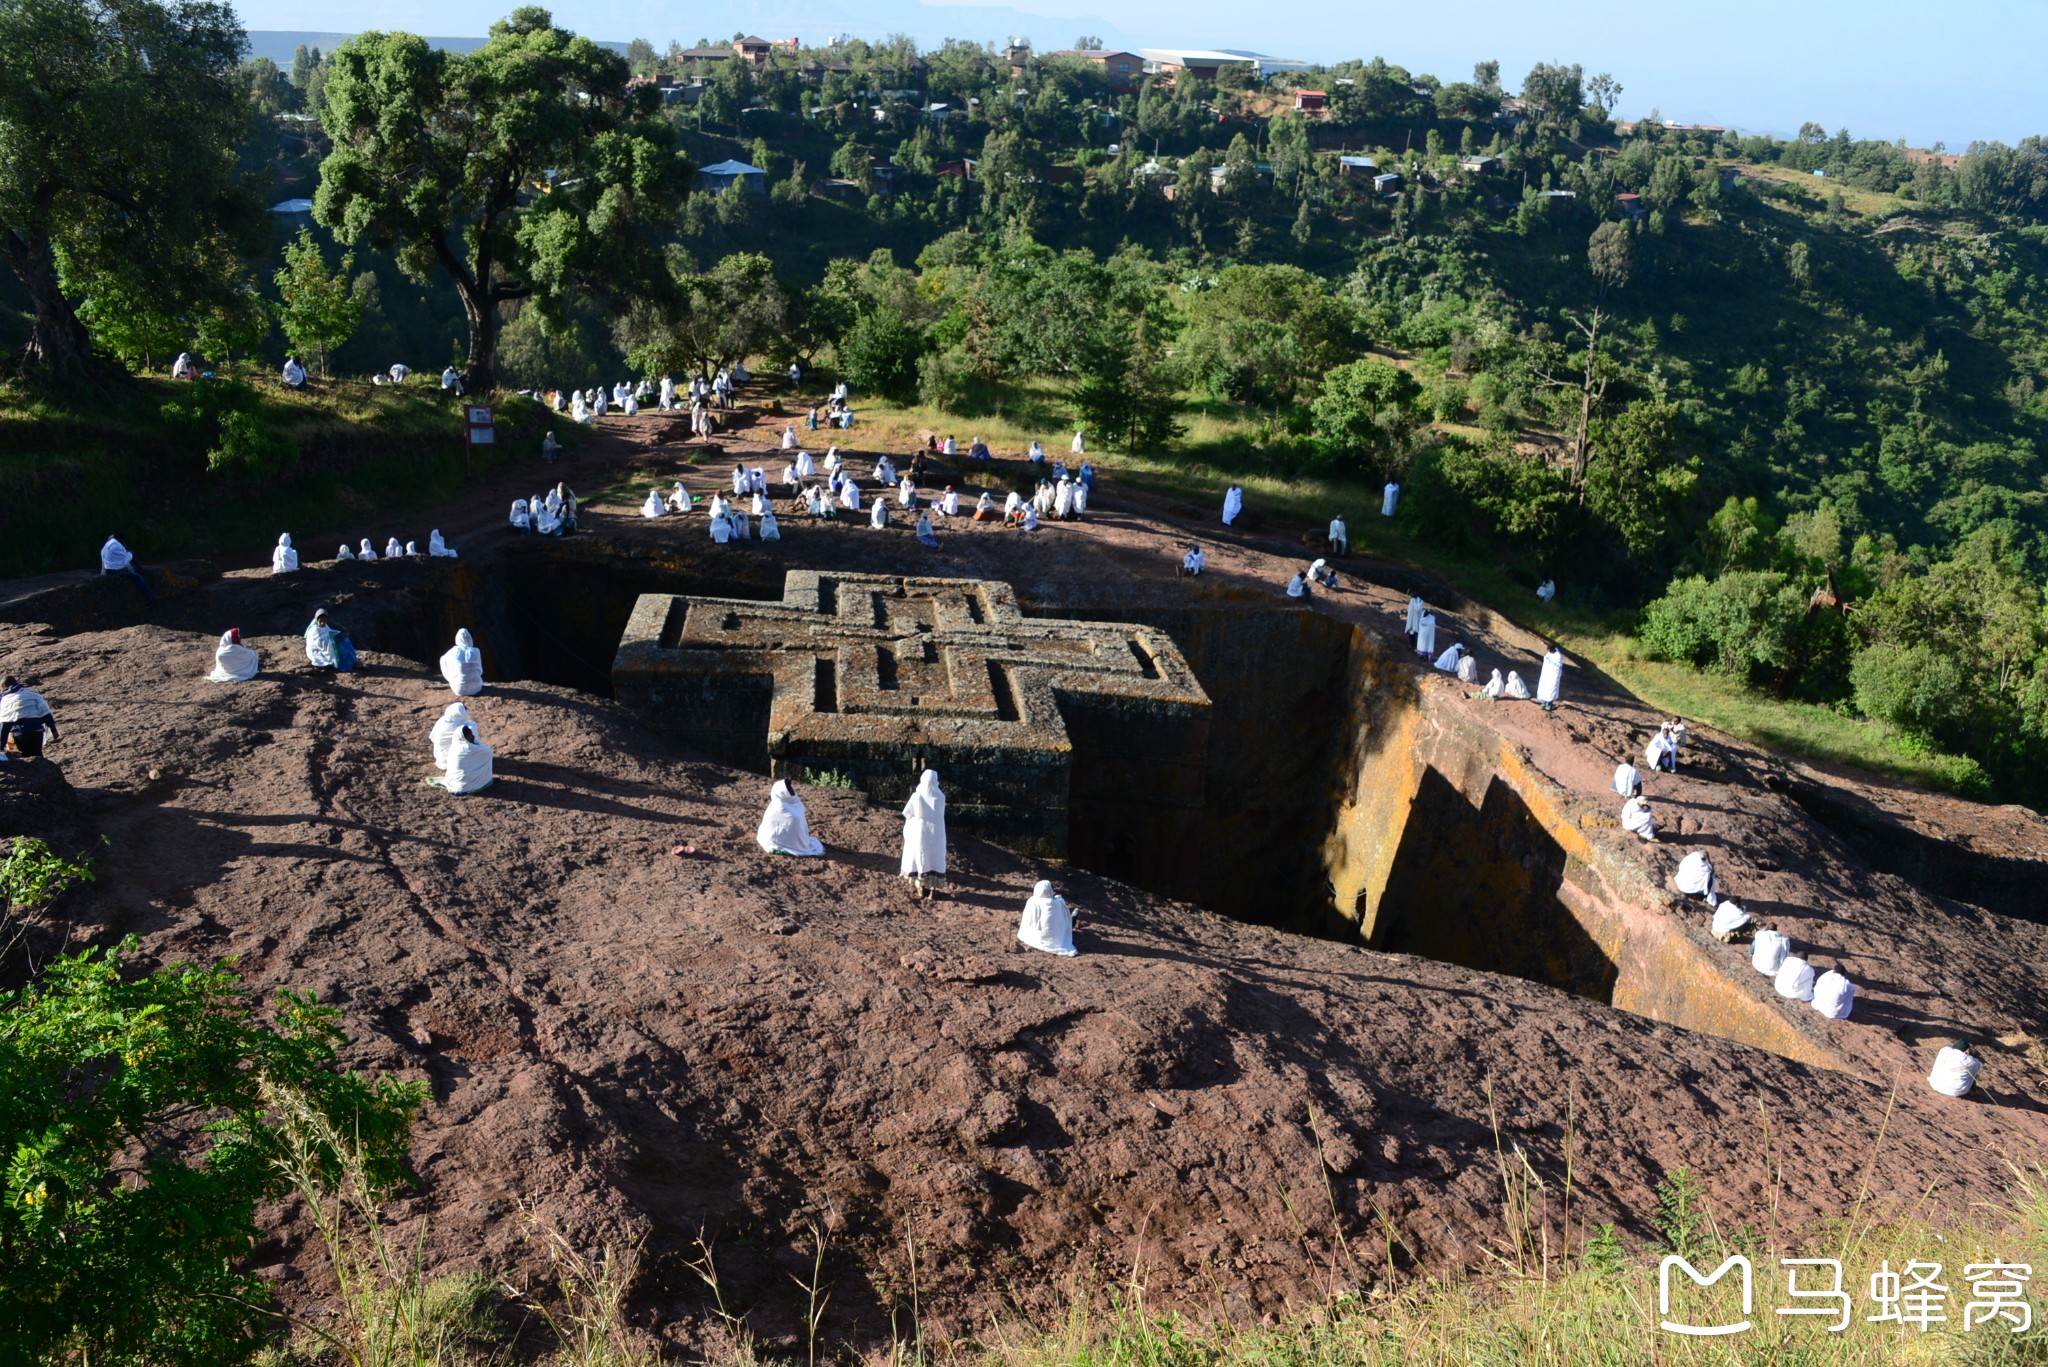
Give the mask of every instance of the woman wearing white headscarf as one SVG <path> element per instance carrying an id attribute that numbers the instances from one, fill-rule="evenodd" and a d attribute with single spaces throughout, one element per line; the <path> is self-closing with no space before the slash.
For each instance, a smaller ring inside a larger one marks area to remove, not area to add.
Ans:
<path id="1" fill-rule="evenodd" d="M 1417 654 L 1426 658 L 1434 658 L 1436 651 L 1437 621 L 1433 614 L 1426 612 L 1420 621 L 1415 640 L 1415 649 Z"/>
<path id="2" fill-rule="evenodd" d="M 439 529 L 431 530 L 428 545 L 428 554 L 430 558 L 454 558 L 458 555 L 455 550 L 447 546 Z"/>
<path id="3" fill-rule="evenodd" d="M 921 898 L 929 898 L 946 885 L 946 858 L 945 798 L 934 770 L 927 769 L 922 772 L 918 786 L 902 811 L 905 822 L 900 870 L 900 877 L 914 880 Z"/>
<path id="4" fill-rule="evenodd" d="M 657 518 L 667 515 L 668 507 L 658 490 L 651 490 L 641 508 L 642 516 L 649 518 Z"/>
<path id="5" fill-rule="evenodd" d="M 1485 694 L 1489 699 L 1496 700 L 1502 697 L 1505 687 L 1501 671 L 1496 668 L 1491 671 L 1491 675 L 1484 689 Z"/>
<path id="6" fill-rule="evenodd" d="M 840 495 L 841 504 L 846 510 L 858 512 L 862 509 L 861 496 L 856 481 L 850 476 L 842 480 Z"/>
<path id="7" fill-rule="evenodd" d="M 763 541 L 780 541 L 779 525 L 771 509 L 762 513 L 760 520 L 759 539 Z"/>
<path id="8" fill-rule="evenodd" d="M 873 529 L 885 529 L 888 525 L 888 506 L 886 500 L 879 495 L 871 501 L 870 525 Z"/>
<path id="9" fill-rule="evenodd" d="M 757 844 L 766 852 L 808 857 L 822 855 L 824 848 L 823 843 L 809 834 L 805 807 L 785 780 L 777 780 L 773 786 L 767 808 L 757 832 Z"/>
<path id="10" fill-rule="evenodd" d="M 1233 525 L 1235 521 L 1242 513 L 1244 500 L 1241 486 L 1232 485 L 1227 491 L 1223 503 L 1222 520 L 1224 525 Z"/>
<path id="11" fill-rule="evenodd" d="M 362 561 L 375 561 L 379 558 L 369 538 L 365 537 L 360 540 L 357 558 Z"/>
<path id="12" fill-rule="evenodd" d="M 523 532 L 531 530 L 531 518 L 526 498 L 519 498 L 512 503 L 509 515 L 509 523 L 515 529 Z"/>
<path id="13" fill-rule="evenodd" d="M 1517 671 L 1512 670 L 1508 672 L 1505 688 L 1505 696 L 1511 699 L 1527 700 L 1531 697 L 1526 684 Z"/>
<path id="14" fill-rule="evenodd" d="M 1621 808 L 1620 821 L 1622 828 L 1636 835 L 1645 843 L 1656 843 L 1653 815 L 1649 803 L 1639 795 L 1628 797 Z"/>
<path id="15" fill-rule="evenodd" d="M 1546 711 L 1554 710 L 1560 694 L 1564 658 L 1561 650 L 1554 646 L 1543 658 L 1536 694 L 1537 700 Z"/>
<path id="16" fill-rule="evenodd" d="M 456 744 L 466 726 L 473 734 L 479 735 L 476 724 L 465 703 L 457 701 L 448 705 L 429 733 L 436 767 L 445 769 Z"/>
<path id="17" fill-rule="evenodd" d="M 337 554 L 336 561 L 351 561 L 355 559 L 354 551 L 345 543 L 340 545 Z"/>
<path id="18" fill-rule="evenodd" d="M 387 544 L 383 553 L 386 558 L 402 558 L 405 553 L 402 544 L 394 536 L 387 539 Z"/>
<path id="19" fill-rule="evenodd" d="M 277 545 L 273 552 L 271 570 L 272 574 L 283 574 L 297 571 L 300 567 L 299 555 L 294 547 L 290 533 L 281 534 Z"/>
<path id="20" fill-rule="evenodd" d="M 1073 957 L 1077 952 L 1072 941 L 1072 916 L 1064 900 L 1053 892 L 1051 881 L 1041 880 L 1035 887 L 1023 910 L 1016 939 L 1027 946 L 1064 957 Z"/>
<path id="21" fill-rule="evenodd" d="M 427 782 L 455 794 L 474 793 L 490 786 L 494 780 L 492 749 L 477 740 L 473 727 L 464 725 L 450 745 L 442 775 L 428 778 Z"/>
<path id="22" fill-rule="evenodd" d="M 1466 653 L 1466 647 L 1461 643 L 1453 643 L 1434 661 L 1434 666 L 1438 671 L 1456 673 L 1460 662 Z"/>
<path id="23" fill-rule="evenodd" d="M 206 677 L 214 682 L 243 682 L 254 678 L 258 670 L 258 655 L 254 650 L 242 644 L 238 628 L 232 628 L 222 634 L 216 649 L 214 670 Z"/>
<path id="24" fill-rule="evenodd" d="M 562 529 L 562 522 L 557 510 L 545 500 L 536 499 L 530 504 L 534 509 L 534 530 L 536 534 L 544 536 L 560 536 Z"/>
<path id="25" fill-rule="evenodd" d="M 465 628 L 456 633 L 454 646 L 440 658 L 441 672 L 454 693 L 460 696 L 476 696 L 482 692 L 482 661 L 471 632 Z"/>
<path id="26" fill-rule="evenodd" d="M 318 669 L 334 669 L 338 666 L 334 641 L 337 634 L 330 625 L 325 610 L 319 609 L 304 632 L 305 650 L 309 664 Z"/>

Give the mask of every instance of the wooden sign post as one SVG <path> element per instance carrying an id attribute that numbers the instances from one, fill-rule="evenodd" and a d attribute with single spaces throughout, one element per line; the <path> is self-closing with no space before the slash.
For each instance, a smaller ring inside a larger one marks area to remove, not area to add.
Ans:
<path id="1" fill-rule="evenodd" d="M 492 408 L 486 405 L 470 405 L 465 408 L 465 433 L 466 437 L 465 468 L 466 478 L 474 478 L 473 456 L 476 446 L 495 445 L 494 415 Z"/>

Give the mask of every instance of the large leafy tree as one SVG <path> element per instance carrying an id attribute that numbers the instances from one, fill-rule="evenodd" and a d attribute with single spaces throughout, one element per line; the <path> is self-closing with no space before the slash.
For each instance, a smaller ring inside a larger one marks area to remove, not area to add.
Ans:
<path id="1" fill-rule="evenodd" d="M 209 293 L 231 296 L 240 284 L 238 257 L 261 222 L 259 208 L 234 173 L 235 146 L 246 126 L 246 86 L 236 72 L 246 40 L 230 6 L 208 0 L 0 0 L 0 254 L 23 288 L 35 316 L 23 357 L 26 370 L 52 380 L 74 376 L 90 365 L 94 340 L 73 301 L 101 293 L 122 299 L 122 312 L 169 319 L 192 314 Z"/>
<path id="2" fill-rule="evenodd" d="M 335 50 L 324 90 L 324 123 L 334 147 L 323 163 L 314 216 L 344 242 L 394 250 L 401 269 L 418 281 L 444 270 L 462 300 L 469 338 L 464 380 L 471 393 L 493 388 L 500 305 L 523 299 L 553 326 L 580 285 L 608 291 L 618 303 L 664 281 L 656 238 L 687 182 L 691 167 L 654 113 L 657 96 L 650 86 L 628 90 L 629 65 L 622 56 L 554 26 L 547 10 L 525 7 L 494 26 L 486 45 L 466 55 L 436 50 L 415 34 L 365 33 Z"/>

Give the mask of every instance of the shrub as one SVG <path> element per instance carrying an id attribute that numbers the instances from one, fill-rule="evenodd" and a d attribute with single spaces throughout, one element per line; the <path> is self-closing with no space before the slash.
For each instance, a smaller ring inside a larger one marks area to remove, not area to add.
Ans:
<path id="1" fill-rule="evenodd" d="M 916 394 L 919 378 L 919 360 L 925 348 L 921 334 L 900 317 L 881 312 L 864 315 L 855 322 L 838 345 L 840 368 L 852 386 L 894 401 L 907 402 Z"/>
<path id="2" fill-rule="evenodd" d="M 1699 575 L 1671 582 L 1665 594 L 1646 608 L 1639 635 L 1646 647 L 1658 656 L 1747 679 L 1762 672 L 1792 670 L 1798 658 L 1798 642 L 1807 599 L 1778 572 L 1739 571 L 1709 581 Z"/>
<path id="3" fill-rule="evenodd" d="M 289 1088 L 359 1147 L 367 1172 L 387 1187 L 399 1178 L 412 1118 L 427 1093 L 420 1084 L 367 1080 L 331 1067 L 343 1038 L 334 1012 L 301 995 L 279 994 L 275 1025 L 261 1024 L 228 969 L 175 964 L 135 977 L 121 971 L 133 939 L 106 955 L 91 951 L 54 960 L 40 981 L 0 999 L 0 1239 L 0 1361 L 142 1364 L 235 1362 L 253 1352 L 266 1315 L 266 1284 L 236 1267 L 256 1244 L 256 1206 L 283 1193 L 285 1145 L 268 1100 L 275 1087 Z"/>
<path id="4" fill-rule="evenodd" d="M 1904 647 L 1883 643 L 1867 646 L 1856 654 L 1849 671 L 1856 707 L 1868 717 L 1907 732 L 1931 739 L 1967 721 L 1969 695 L 1962 667 L 1952 656 L 1922 643 Z"/>

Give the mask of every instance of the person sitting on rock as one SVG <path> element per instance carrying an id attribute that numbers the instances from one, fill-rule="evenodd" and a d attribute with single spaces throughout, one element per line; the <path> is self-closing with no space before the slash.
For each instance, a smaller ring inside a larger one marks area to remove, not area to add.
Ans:
<path id="1" fill-rule="evenodd" d="M 1959 1098 L 1967 1095 L 1974 1088 L 1982 1066 L 1981 1060 L 1972 1052 L 1971 1044 L 1965 1039 L 1957 1038 L 1940 1050 L 1928 1078 L 1930 1088 L 1943 1095 Z"/>
<path id="2" fill-rule="evenodd" d="M 332 626 L 324 608 L 316 611 L 304 634 L 306 656 L 310 665 L 319 670 L 335 670 L 339 667 L 336 643 L 339 634 Z"/>
<path id="3" fill-rule="evenodd" d="M 440 671 L 453 692 L 459 696 L 475 696 L 480 694 L 483 686 L 481 652 L 476 646 L 471 632 L 465 628 L 456 632 L 454 644 L 440 659 Z"/>
<path id="4" fill-rule="evenodd" d="M 824 853 L 824 844 L 809 833 L 805 807 L 786 780 L 777 780 L 772 787 L 768 805 L 757 832 L 757 843 L 763 851 L 803 857 L 819 856 Z"/>
<path id="5" fill-rule="evenodd" d="M 365 537 L 360 540 L 358 548 L 357 559 L 364 562 L 373 562 L 380 559 L 369 537 Z"/>
<path id="6" fill-rule="evenodd" d="M 1555 598 L 1556 590 L 1554 580 L 1548 578 L 1536 589 L 1536 596 L 1547 605 Z"/>
<path id="7" fill-rule="evenodd" d="M 945 809 L 946 800 L 934 770 L 926 769 L 921 773 L 918 785 L 902 811 L 904 822 L 900 877 L 914 882 L 920 899 L 929 899 L 945 887 L 947 873 Z"/>
<path id="8" fill-rule="evenodd" d="M 956 490 L 950 485 L 945 487 L 944 491 L 936 506 L 936 510 L 939 515 L 947 518 L 958 516 L 960 511 L 959 496 Z"/>
<path id="9" fill-rule="evenodd" d="M 1613 791 L 1626 798 L 1638 795 L 1642 792 L 1642 781 L 1640 773 L 1633 764 L 1624 759 L 1617 764 L 1612 782 Z"/>
<path id="10" fill-rule="evenodd" d="M 388 559 L 404 558 L 405 553 L 404 546 L 394 537 L 389 537 L 383 553 L 384 557 Z"/>
<path id="11" fill-rule="evenodd" d="M 1494 668 L 1483 690 L 1484 695 L 1490 700 L 1498 700 L 1503 696 L 1505 689 L 1505 683 L 1501 672 L 1498 668 Z"/>
<path id="12" fill-rule="evenodd" d="M 760 517 L 759 539 L 763 541 L 780 541 L 779 525 L 771 509 L 763 511 Z"/>
<path id="13" fill-rule="evenodd" d="M 1285 587 L 1285 593 L 1288 598 L 1305 600 L 1311 597 L 1312 592 L 1302 572 L 1298 571 L 1291 576 Z"/>
<path id="14" fill-rule="evenodd" d="M 1312 582 L 1326 589 L 1336 589 L 1339 585 L 1338 577 L 1325 559 L 1318 558 L 1309 566 L 1308 577 Z"/>
<path id="15" fill-rule="evenodd" d="M 985 490 L 979 497 L 972 517 L 972 521 L 981 522 L 998 520 L 999 516 L 996 510 L 992 494 Z"/>
<path id="16" fill-rule="evenodd" d="M 1680 893 L 1687 897 L 1702 900 L 1709 909 L 1715 907 L 1719 900 L 1716 878 L 1712 863 L 1704 851 L 1694 850 L 1683 858 L 1673 876 L 1674 885 Z"/>
<path id="17" fill-rule="evenodd" d="M 134 555 L 115 537 L 110 535 L 103 544 L 100 552 L 101 574 L 124 574 L 132 578 L 142 590 L 146 597 L 153 599 L 154 595 L 146 580 L 134 563 Z"/>
<path id="18" fill-rule="evenodd" d="M 288 356 L 282 368 L 281 376 L 283 384 L 287 387 L 295 389 L 303 388 L 307 380 L 307 373 L 295 356 Z"/>
<path id="19" fill-rule="evenodd" d="M 9 675 L 0 680 L 0 755 L 11 754 L 24 758 L 39 758 L 44 752 L 45 738 L 52 743 L 60 739 L 53 711 L 40 693 L 23 685 L 17 677 Z"/>
<path id="20" fill-rule="evenodd" d="M 1851 1013 L 1856 993 L 1855 985 L 1836 967 L 1823 972 L 1814 984 L 1811 1005 L 1816 1012 L 1829 1019 L 1847 1019 Z"/>
<path id="21" fill-rule="evenodd" d="M 1460 662 L 1467 652 L 1467 648 L 1461 643 L 1453 643 L 1435 659 L 1434 666 L 1438 671 L 1456 673 Z"/>
<path id="22" fill-rule="evenodd" d="M 1724 900 L 1716 907 L 1710 928 L 1711 932 L 1718 941 L 1731 944 L 1747 936 L 1753 928 L 1752 919 L 1738 904 L 1731 900 Z"/>
<path id="23" fill-rule="evenodd" d="M 449 704 L 430 730 L 430 739 L 436 768 L 445 769 L 457 743 L 466 727 L 473 736 L 480 737 L 480 733 L 465 703 L 458 700 Z"/>
<path id="24" fill-rule="evenodd" d="M 255 678 L 259 665 L 257 652 L 243 644 L 238 628 L 231 628 L 220 636 L 214 655 L 214 668 L 206 679 L 216 682 L 243 682 Z"/>
<path id="25" fill-rule="evenodd" d="M 1661 725 L 1645 747 L 1646 759 L 1652 769 L 1675 773 L 1677 765 L 1677 748 L 1671 737 L 1669 724 Z"/>
<path id="26" fill-rule="evenodd" d="M 1198 577 L 1203 573 L 1205 566 L 1205 556 L 1199 545 L 1191 545 L 1181 561 L 1178 573 L 1180 577 Z"/>
<path id="27" fill-rule="evenodd" d="M 928 511 L 919 510 L 914 530 L 918 540 L 928 548 L 937 549 L 940 543 L 936 537 Z"/>
<path id="28" fill-rule="evenodd" d="M 1043 467 L 1046 461 L 1046 453 L 1042 443 L 1039 439 L 1034 438 L 1029 445 L 1027 456 L 1028 461 L 1034 466 Z"/>
<path id="29" fill-rule="evenodd" d="M 1774 989 L 1780 997 L 1797 1001 L 1811 1001 L 1814 992 L 1815 972 L 1805 958 L 1795 955 L 1788 955 L 1781 963 L 1774 977 Z"/>
<path id="30" fill-rule="evenodd" d="M 1622 806 L 1620 820 L 1622 828 L 1636 835 L 1646 843 L 1656 843 L 1653 815 L 1649 803 L 1639 795 L 1629 796 Z"/>
<path id="31" fill-rule="evenodd" d="M 1050 880 L 1041 880 L 1036 885 L 1023 910 L 1016 938 L 1026 946 L 1063 957 L 1074 957 L 1077 952 L 1072 939 L 1073 917 L 1064 899 L 1054 893 Z"/>
<path id="32" fill-rule="evenodd" d="M 535 510 L 533 516 L 533 530 L 538 536 L 560 536 L 563 529 L 562 521 L 557 509 L 559 505 L 545 499 L 537 498 L 530 502 L 530 506 Z"/>
<path id="33" fill-rule="evenodd" d="M 457 558 L 457 551 L 447 545 L 440 530 L 436 528 L 431 531 L 428 543 L 428 557 L 433 558 Z"/>
<path id="34" fill-rule="evenodd" d="M 1755 931 L 1751 952 L 1751 963 L 1754 970 L 1773 979 L 1790 953 L 1790 939 L 1783 934 L 1767 926 Z"/>
<path id="35" fill-rule="evenodd" d="M 875 529 L 885 529 L 888 525 L 888 505 L 886 499 L 878 495 L 871 502 L 870 526 Z"/>
<path id="36" fill-rule="evenodd" d="M 289 533 L 281 535 L 272 555 L 271 562 L 271 571 L 273 575 L 295 572 L 300 569 L 300 560 Z"/>
<path id="37" fill-rule="evenodd" d="M 344 543 L 339 546 L 336 558 L 337 562 L 342 561 L 352 561 L 356 558 L 353 550 L 348 544 Z"/>
<path id="38" fill-rule="evenodd" d="M 427 784 L 441 787 L 454 794 L 471 794 L 487 788 L 494 782 L 494 750 L 478 741 L 474 727 L 465 725 L 448 752 L 443 774 L 426 779 Z"/>
<path id="39" fill-rule="evenodd" d="M 1507 675 L 1504 696 L 1510 699 L 1521 700 L 1527 700 L 1532 696 L 1526 684 L 1517 671 L 1510 670 Z"/>
<path id="40" fill-rule="evenodd" d="M 668 511 L 668 507 L 659 490 L 655 489 L 650 491 L 643 503 L 641 509 L 642 516 L 648 518 L 657 518 L 665 516 Z"/>
<path id="41" fill-rule="evenodd" d="M 553 463 L 559 460 L 562 454 L 563 448 L 557 439 L 554 432 L 550 430 L 545 436 L 542 445 L 541 454 L 544 462 Z"/>

